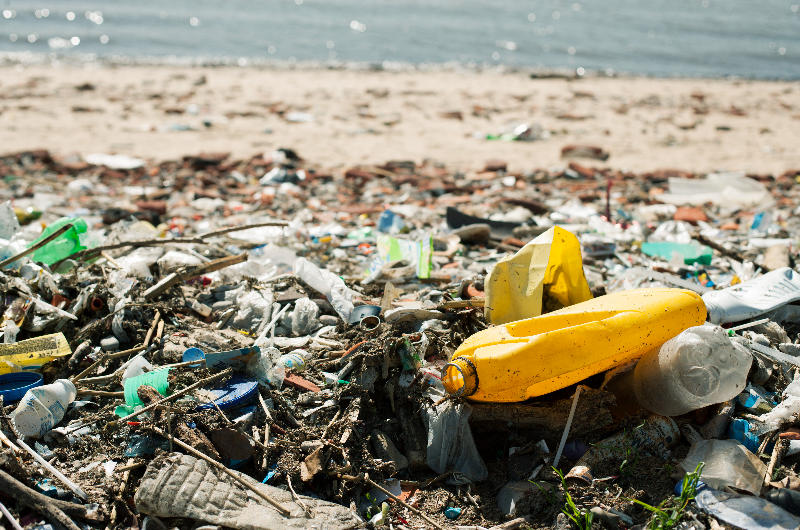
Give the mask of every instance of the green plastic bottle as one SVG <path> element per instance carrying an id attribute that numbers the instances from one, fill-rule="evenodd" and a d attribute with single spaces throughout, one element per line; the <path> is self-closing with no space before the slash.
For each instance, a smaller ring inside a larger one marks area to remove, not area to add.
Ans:
<path id="1" fill-rule="evenodd" d="M 85 220 L 79 217 L 64 217 L 47 226 L 43 231 L 39 238 L 32 242 L 29 247 L 36 244 L 64 226 L 71 223 L 72 227 L 57 238 L 35 251 L 32 256 L 32 261 L 50 265 L 79 251 L 87 248 L 82 242 L 83 236 L 87 231 L 87 224 Z"/>

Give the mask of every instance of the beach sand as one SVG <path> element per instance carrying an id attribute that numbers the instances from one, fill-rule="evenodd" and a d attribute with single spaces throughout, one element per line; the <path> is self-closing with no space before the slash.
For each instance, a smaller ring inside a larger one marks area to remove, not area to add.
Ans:
<path id="1" fill-rule="evenodd" d="M 533 79 L 525 73 L 435 71 L 400 72 L 314 69 L 271 69 L 156 66 L 15 66 L 0 66 L 0 148 L 4 153 L 43 147 L 60 156 L 95 153 L 118 153 L 158 160 L 205 152 L 229 152 L 236 157 L 247 157 L 281 147 L 293 148 L 303 157 L 330 169 L 401 159 L 419 161 L 429 158 L 463 170 L 479 170 L 488 159 L 505 160 L 512 172 L 566 165 L 560 150 L 567 144 L 594 144 L 611 153 L 608 161 L 578 160 L 581 164 L 640 172 L 669 168 L 697 171 L 730 170 L 777 174 L 800 167 L 798 132 L 800 125 L 800 84 L 788 82 L 641 78 Z M 545 138 L 529 142 L 489 141 L 484 137 L 519 123 L 528 123 L 545 131 Z"/>

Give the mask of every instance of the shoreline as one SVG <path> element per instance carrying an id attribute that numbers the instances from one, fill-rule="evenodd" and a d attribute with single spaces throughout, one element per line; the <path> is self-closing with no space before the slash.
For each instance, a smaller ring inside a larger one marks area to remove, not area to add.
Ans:
<path id="1" fill-rule="evenodd" d="M 794 140 L 800 120 L 799 86 L 796 82 L 732 79 L 626 77 L 535 77 L 517 70 L 395 70 L 286 67 L 102 65 L 82 64 L 0 65 L 0 140 L 6 153 L 43 147 L 60 156 L 115 153 L 155 160 L 173 159 L 201 152 L 229 152 L 237 158 L 284 147 L 332 169 L 361 164 L 380 164 L 392 159 L 435 160 L 464 171 L 479 171 L 488 160 L 504 160 L 512 171 L 565 166 L 571 161 L 560 156 L 564 145 L 596 145 L 611 154 L 608 160 L 575 159 L 579 164 L 640 172 L 671 168 L 699 172 L 726 170 L 776 174 L 800 168 L 800 156 Z M 529 142 L 488 141 L 486 137 L 523 122 L 541 131 L 541 139 Z"/>
<path id="2" fill-rule="evenodd" d="M 511 75 L 528 76 L 532 79 L 595 79 L 599 78 L 622 79 L 735 81 L 776 82 L 790 83 L 800 81 L 800 77 L 749 77 L 733 74 L 717 76 L 691 76 L 683 74 L 647 74 L 612 69 L 560 68 L 487 63 L 440 62 L 416 63 L 397 61 L 370 62 L 366 61 L 339 61 L 289 60 L 242 57 L 129 56 L 115 55 L 101 56 L 94 54 L 60 55 L 54 53 L 28 52 L 0 52 L 0 68 L 45 66 L 56 67 L 113 69 L 119 67 L 144 68 L 182 68 L 237 69 L 267 71 L 320 71 L 410 73 L 461 73 Z"/>

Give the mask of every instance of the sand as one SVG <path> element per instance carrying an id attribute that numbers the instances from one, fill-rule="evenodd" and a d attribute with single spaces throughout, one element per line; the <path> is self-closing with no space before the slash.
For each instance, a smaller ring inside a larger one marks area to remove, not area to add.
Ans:
<path id="1" fill-rule="evenodd" d="M 158 160 L 203 152 L 229 152 L 239 158 L 285 146 L 294 149 L 303 157 L 331 169 L 398 159 L 420 161 L 429 157 L 461 170 L 479 170 L 488 159 L 506 160 L 512 172 L 563 166 L 560 149 L 567 144 L 594 144 L 611 153 L 608 161 L 583 160 L 586 165 L 637 171 L 671 168 L 695 171 L 734 170 L 765 174 L 800 168 L 800 84 L 787 82 L 629 78 L 533 79 L 524 73 L 438 71 L 434 72 L 399 72 L 310 69 L 287 70 L 158 66 L 0 66 L 0 152 L 45 148 L 56 154 L 120 153 Z M 530 142 L 489 141 L 484 137 L 520 122 L 542 128 L 545 138 Z"/>

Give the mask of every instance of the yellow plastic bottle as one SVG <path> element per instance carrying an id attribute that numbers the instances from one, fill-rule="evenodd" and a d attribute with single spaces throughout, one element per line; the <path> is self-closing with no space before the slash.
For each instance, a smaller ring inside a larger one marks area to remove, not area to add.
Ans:
<path id="1" fill-rule="evenodd" d="M 490 328 L 472 335 L 457 349 L 445 369 L 443 380 L 445 388 L 450 394 L 464 396 L 476 401 L 497 402 L 515 402 L 556 391 L 594 375 L 636 359 L 690 327 L 702 324 L 706 317 L 706 308 L 700 296 L 688 290 L 663 288 L 652 288 L 617 292 L 573 305 L 551 313 Z"/>

